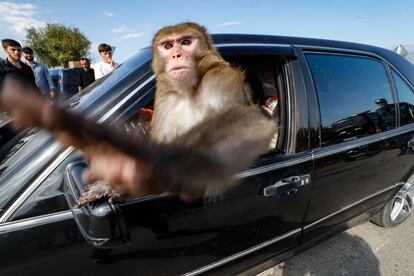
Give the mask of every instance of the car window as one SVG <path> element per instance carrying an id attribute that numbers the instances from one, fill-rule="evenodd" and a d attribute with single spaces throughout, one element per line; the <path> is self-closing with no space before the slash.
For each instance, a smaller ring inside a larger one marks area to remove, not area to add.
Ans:
<path id="1" fill-rule="evenodd" d="M 311 72 L 318 97 L 320 109 L 321 121 L 321 138 L 322 146 L 326 146 L 342 142 L 351 140 L 395 128 L 396 124 L 396 109 L 392 95 L 390 83 L 383 63 L 375 59 L 366 57 L 341 55 L 308 53 L 306 57 Z"/>
<path id="2" fill-rule="evenodd" d="M 284 126 L 286 126 L 285 118 L 286 108 L 286 88 L 288 84 L 285 82 L 286 78 L 284 68 L 286 61 L 283 56 L 270 56 L 265 55 L 261 56 L 235 56 L 223 57 L 236 68 L 241 68 L 245 73 L 246 77 L 245 82 L 249 86 L 253 103 L 259 105 L 263 105 L 270 99 L 276 99 L 277 103 L 273 116 L 274 120 L 281 126 L 273 138 L 273 143 L 271 143 L 270 148 L 273 151 L 285 151 Z"/>
<path id="3" fill-rule="evenodd" d="M 1 143 L 0 144 L 0 176 L 7 172 L 8 168 L 13 166 L 13 164 L 20 160 L 23 156 L 19 151 L 30 139 L 32 136 L 38 132 L 38 129 L 33 129 L 32 131 L 26 132 L 21 131 L 17 131 L 13 129 L 9 126 L 3 126 L 0 130 L 1 131 L 0 138 Z"/>
<path id="4" fill-rule="evenodd" d="M 43 215 L 49 214 L 62 211 L 69 210 L 62 187 L 64 172 L 68 164 L 80 158 L 79 154 L 73 154 L 58 166 L 49 176 L 33 193 L 11 217 L 11 221 Z"/>
<path id="5" fill-rule="evenodd" d="M 392 73 L 395 83 L 398 94 L 399 99 L 400 115 L 400 123 L 401 125 L 405 125 L 414 122 L 414 93 L 412 89 L 401 77 L 398 73 L 393 70 L 392 69 Z"/>

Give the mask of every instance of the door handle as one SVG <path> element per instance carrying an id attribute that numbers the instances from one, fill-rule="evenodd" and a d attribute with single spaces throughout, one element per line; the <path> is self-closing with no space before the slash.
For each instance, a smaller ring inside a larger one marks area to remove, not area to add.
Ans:
<path id="1" fill-rule="evenodd" d="M 311 176 L 310 174 L 306 174 L 306 175 L 297 176 L 293 176 L 285 178 L 277 182 L 270 186 L 264 188 L 263 191 L 263 195 L 266 196 L 277 196 L 281 198 L 285 198 L 291 196 L 293 196 L 297 192 L 299 187 L 305 185 L 310 184 L 311 180 Z"/>

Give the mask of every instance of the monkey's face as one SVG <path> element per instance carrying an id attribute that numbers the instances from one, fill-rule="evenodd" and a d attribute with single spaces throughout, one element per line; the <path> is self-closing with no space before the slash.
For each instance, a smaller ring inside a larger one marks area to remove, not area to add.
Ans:
<path id="1" fill-rule="evenodd" d="M 199 39 L 191 34 L 172 34 L 165 37 L 159 41 L 157 48 L 160 58 L 164 61 L 165 67 L 165 71 L 172 80 L 180 81 L 187 80 L 191 80 L 195 78 L 197 74 L 195 58 L 196 52 L 199 47 Z"/>

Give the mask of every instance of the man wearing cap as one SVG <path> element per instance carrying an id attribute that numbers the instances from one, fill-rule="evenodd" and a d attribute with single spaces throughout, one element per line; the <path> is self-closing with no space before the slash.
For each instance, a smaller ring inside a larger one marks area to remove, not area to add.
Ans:
<path id="1" fill-rule="evenodd" d="M 29 47 L 22 48 L 22 52 L 28 66 L 30 66 L 33 71 L 35 78 L 36 85 L 44 96 L 48 96 L 52 98 L 56 97 L 56 89 L 54 84 L 49 74 L 49 71 L 46 65 L 34 61 L 34 54 L 33 50 Z"/>

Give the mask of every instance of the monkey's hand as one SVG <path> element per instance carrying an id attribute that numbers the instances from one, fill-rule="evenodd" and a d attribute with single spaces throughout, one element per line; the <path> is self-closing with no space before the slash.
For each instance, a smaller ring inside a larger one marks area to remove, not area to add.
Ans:
<path id="1" fill-rule="evenodd" d="M 102 198 L 106 199 L 109 203 L 114 203 L 119 201 L 122 200 L 123 196 L 121 193 L 117 192 L 107 184 L 101 181 L 97 181 L 95 182 L 90 184 L 86 186 L 85 187 L 83 194 L 78 200 L 76 206 L 78 208 L 84 205 L 98 200 Z"/>

